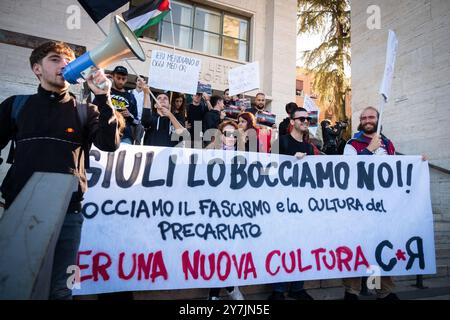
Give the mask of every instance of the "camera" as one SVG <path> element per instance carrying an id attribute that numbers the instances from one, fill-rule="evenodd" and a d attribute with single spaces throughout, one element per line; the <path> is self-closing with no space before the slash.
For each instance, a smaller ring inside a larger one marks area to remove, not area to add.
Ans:
<path id="1" fill-rule="evenodd" d="M 343 129 L 347 128 L 348 124 L 348 122 L 346 121 L 338 121 L 336 122 L 334 127 L 337 129 Z"/>
<path id="2" fill-rule="evenodd" d="M 345 146 L 346 141 L 342 139 L 342 134 L 348 125 L 348 121 L 344 120 L 345 121 L 337 121 L 333 127 L 330 120 L 324 120 L 321 122 L 321 126 L 323 138 L 323 143 L 322 152 L 328 155 L 333 155 L 342 154 Z"/>

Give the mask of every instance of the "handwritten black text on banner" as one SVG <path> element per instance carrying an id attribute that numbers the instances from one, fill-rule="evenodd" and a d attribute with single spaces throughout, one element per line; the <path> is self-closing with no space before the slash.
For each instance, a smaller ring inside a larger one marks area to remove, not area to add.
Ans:
<path id="1" fill-rule="evenodd" d="M 196 92 L 201 66 L 201 60 L 191 57 L 182 55 L 172 52 L 167 52 L 159 50 L 153 50 L 149 74 L 149 85 L 155 88 L 191 94 L 195 94 Z"/>
<path id="2" fill-rule="evenodd" d="M 92 149 L 89 188 L 83 207 L 85 219 L 79 256 L 81 272 L 81 289 L 74 294 L 82 294 L 128 290 L 149 290 L 259 284 L 286 281 L 366 276 L 368 268 L 375 265 L 383 275 L 405 275 L 435 273 L 433 229 L 427 164 L 418 157 L 312 156 L 300 161 L 288 156 L 203 150 L 123 146 L 118 152 L 107 154 Z"/>

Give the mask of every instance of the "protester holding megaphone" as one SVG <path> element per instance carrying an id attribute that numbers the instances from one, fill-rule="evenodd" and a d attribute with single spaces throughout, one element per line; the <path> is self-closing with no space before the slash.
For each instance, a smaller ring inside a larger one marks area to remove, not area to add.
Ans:
<path id="1" fill-rule="evenodd" d="M 5 208 L 8 209 L 34 172 L 51 172 L 75 175 L 78 179 L 78 188 L 72 195 L 61 231 L 54 230 L 55 234 L 60 234 L 55 248 L 50 289 L 50 299 L 70 299 L 72 294 L 68 286 L 68 267 L 77 264 L 77 253 L 80 240 L 83 217 L 81 213 L 81 203 L 84 193 L 87 189 L 86 167 L 88 166 L 89 152 L 92 143 L 102 151 L 113 152 L 119 147 L 120 139 L 117 119 L 111 103 L 110 94 L 111 83 L 102 71 L 94 68 L 85 80 L 95 96 L 96 105 L 81 104 L 73 94 L 69 92 L 69 84 L 62 75 L 66 67 L 76 57 L 71 49 L 66 43 L 53 41 L 42 44 L 32 51 L 30 58 L 31 69 L 38 79 L 40 83 L 36 94 L 11 96 L 0 104 L 0 151 L 11 141 L 11 147 L 7 162 L 12 164 L 1 186 L 2 196 L 5 200 Z M 48 199 L 46 205 L 52 205 L 51 195 L 47 195 Z M 45 193 L 45 189 L 37 191 Z"/>
<path id="2" fill-rule="evenodd" d="M 145 61 L 145 54 L 137 38 L 120 16 L 115 16 L 113 22 L 110 33 L 106 39 L 99 45 L 91 51 L 85 53 L 75 60 L 70 63 L 65 67 L 62 75 L 66 81 L 72 84 L 75 84 L 90 76 L 94 67 L 103 68 L 115 62 L 125 59 L 129 59 L 136 58 L 142 61 Z M 99 88 L 103 87 L 104 83 L 100 82 L 96 84 Z"/>

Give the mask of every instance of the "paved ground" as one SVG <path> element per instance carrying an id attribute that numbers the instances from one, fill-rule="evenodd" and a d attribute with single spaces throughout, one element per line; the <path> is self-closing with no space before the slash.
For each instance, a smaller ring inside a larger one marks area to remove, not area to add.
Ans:
<path id="1" fill-rule="evenodd" d="M 415 281 L 397 281 L 395 286 L 397 286 L 395 291 L 401 300 L 450 300 L 450 277 L 441 277 L 437 278 L 425 279 L 423 282 L 426 289 L 419 289 L 414 286 Z M 320 300 L 342 300 L 344 293 L 344 289 L 341 287 L 334 287 L 336 288 L 320 289 L 311 289 L 307 292 L 315 299 Z M 252 295 L 246 295 L 247 300 L 263 300 L 267 299 L 267 294 L 256 294 Z M 361 300 L 375 300 L 376 296 L 372 291 L 370 296 L 360 296 Z"/>

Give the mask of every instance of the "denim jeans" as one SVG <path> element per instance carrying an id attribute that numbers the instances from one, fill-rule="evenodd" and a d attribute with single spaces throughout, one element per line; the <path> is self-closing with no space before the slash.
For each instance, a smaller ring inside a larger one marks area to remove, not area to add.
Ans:
<path id="1" fill-rule="evenodd" d="M 83 217 L 81 213 L 68 212 L 65 217 L 55 249 L 50 290 L 50 300 L 72 300 L 72 290 L 68 288 L 67 283 L 68 278 L 73 274 L 67 274 L 67 269 L 69 266 L 77 264 L 77 256 L 80 242 L 82 225 L 83 223 Z"/>
<path id="2" fill-rule="evenodd" d="M 283 293 L 288 291 L 289 286 L 290 284 L 290 288 L 289 291 L 294 292 L 298 292 L 304 289 L 304 281 L 296 281 L 294 282 L 285 282 L 275 283 L 272 285 L 273 289 L 273 291 Z"/>

